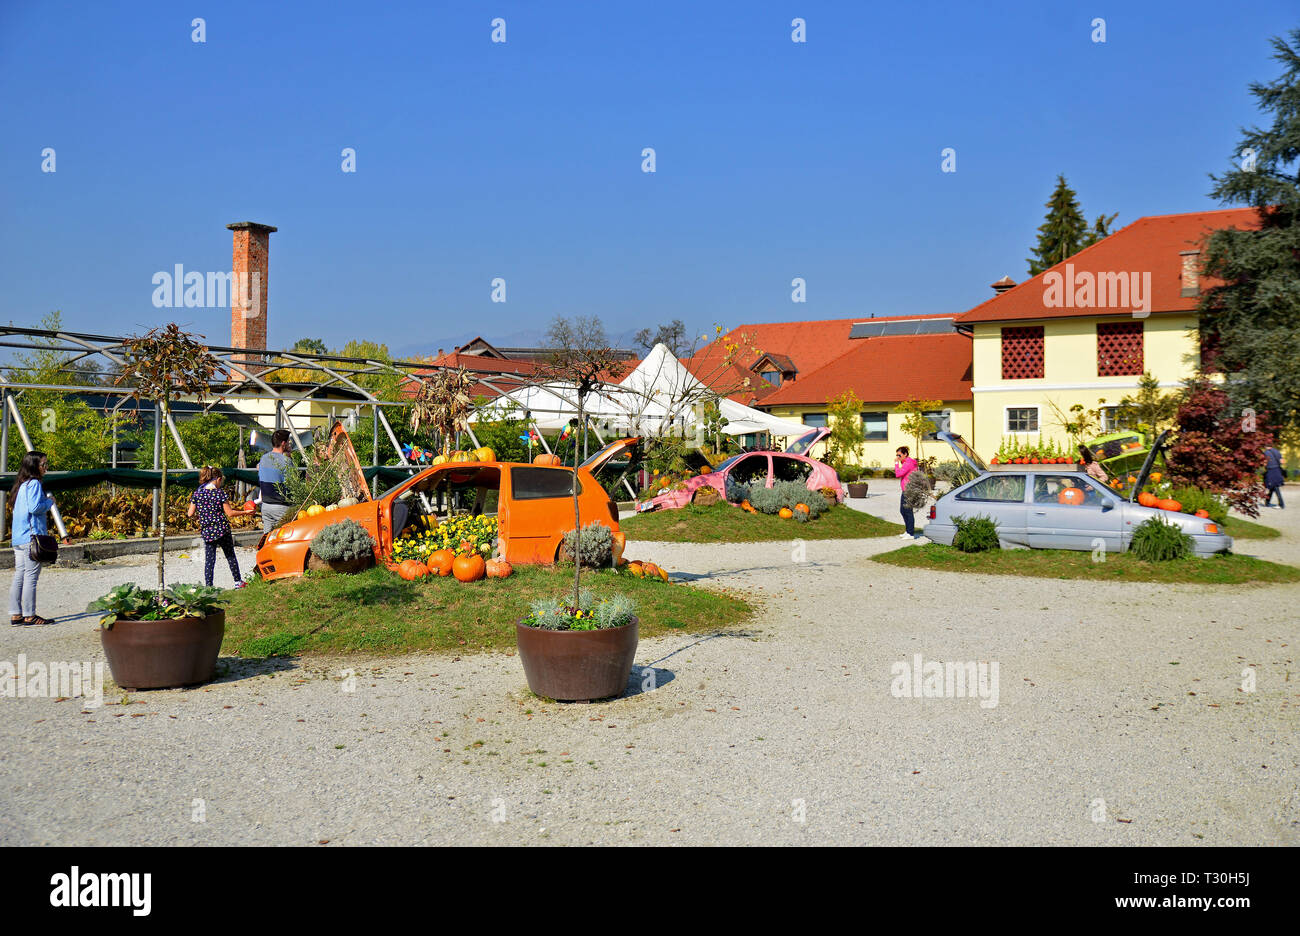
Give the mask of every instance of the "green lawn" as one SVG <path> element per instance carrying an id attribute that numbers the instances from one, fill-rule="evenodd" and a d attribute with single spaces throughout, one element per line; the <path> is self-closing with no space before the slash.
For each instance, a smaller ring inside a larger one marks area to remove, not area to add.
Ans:
<path id="1" fill-rule="evenodd" d="M 1277 538 L 1281 536 L 1281 532 L 1275 528 L 1264 525 L 1237 517 L 1228 517 L 1223 524 L 1223 531 L 1235 539 L 1266 539 Z"/>
<path id="2" fill-rule="evenodd" d="M 1254 582 L 1276 583 L 1300 581 L 1300 569 L 1239 555 L 1221 555 L 1206 559 L 1194 558 L 1157 563 L 1144 562 L 1127 553 L 1108 554 L 1104 562 L 1093 562 L 1091 552 L 1056 550 L 995 550 L 979 553 L 964 553 L 950 546 L 928 544 L 903 548 L 874 556 L 873 561 L 913 568 L 986 574 L 1109 581 L 1227 584 Z"/>
<path id="3" fill-rule="evenodd" d="M 639 515 L 620 521 L 620 528 L 629 539 L 626 555 L 636 558 L 635 541 L 711 543 L 777 541 L 799 538 L 807 540 L 872 538 L 900 534 L 904 527 L 842 505 L 833 507 L 817 518 L 804 523 L 767 514 L 752 514 L 724 502 L 708 506 L 689 505 L 679 509 L 667 509 Z"/>
<path id="4" fill-rule="evenodd" d="M 270 583 L 257 579 L 231 594 L 222 653 L 250 657 L 308 653 L 335 654 L 349 653 L 396 654 L 422 650 L 464 652 L 511 649 L 515 644 L 515 624 L 533 598 L 565 594 L 572 585 L 572 567 L 517 566 L 512 577 L 464 584 L 449 576 L 406 582 L 385 568 L 377 567 L 360 574 L 312 573 L 304 577 Z M 637 601 L 640 636 L 649 637 L 673 631 L 701 632 L 746 621 L 755 609 L 746 601 L 717 591 L 605 571 L 583 573 L 583 585 L 598 596 L 619 591 Z"/>

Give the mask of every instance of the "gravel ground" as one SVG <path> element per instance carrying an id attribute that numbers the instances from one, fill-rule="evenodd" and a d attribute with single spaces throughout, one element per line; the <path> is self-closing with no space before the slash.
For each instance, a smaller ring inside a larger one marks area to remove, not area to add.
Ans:
<path id="1" fill-rule="evenodd" d="M 195 689 L 108 695 L 101 709 L 47 699 L 0 699 L 0 844 L 156 845 L 227 844 L 1002 844 L 1227 845 L 1300 844 L 1300 678 L 1294 657 L 1300 585 L 1226 588 L 1108 584 L 919 572 L 869 562 L 900 541 L 808 541 L 802 562 L 789 543 L 718 546 L 636 543 L 635 554 L 663 564 L 679 581 L 746 590 L 763 609 L 747 630 L 642 641 L 630 696 L 600 704 L 547 704 L 530 695 L 514 655 L 249 662 L 229 659 L 219 682 Z M 147 584 L 154 573 L 147 561 L 117 560 L 88 569 L 48 569 L 40 579 L 41 612 L 61 615 L 53 627 L 0 629 L 0 660 L 103 660 L 86 601 L 127 577 Z M 891 694 L 891 665 L 920 653 L 925 660 L 998 662 L 998 705 L 984 708 L 975 698 L 898 699 Z M 1285 530 L 1281 540 L 1238 544 L 1242 551 L 1300 565 L 1300 509 L 1265 511 L 1261 520 Z M 895 520 L 896 497 L 886 495 L 853 505 Z M 173 556 L 170 575 L 198 579 L 193 560 Z M 1240 691 L 1246 666 L 1257 670 L 1257 691 Z"/>

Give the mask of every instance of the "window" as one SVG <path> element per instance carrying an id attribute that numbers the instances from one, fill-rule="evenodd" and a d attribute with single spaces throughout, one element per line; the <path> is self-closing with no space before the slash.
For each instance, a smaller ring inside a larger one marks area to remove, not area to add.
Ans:
<path id="1" fill-rule="evenodd" d="M 1143 373 L 1143 322 L 1121 322 L 1117 323 L 1101 323 L 1097 325 L 1097 376 L 1139 375 Z"/>
<path id="2" fill-rule="evenodd" d="M 1118 406 L 1106 406 L 1100 408 L 1101 422 L 1101 430 L 1107 433 L 1116 431 L 1121 428 L 1118 419 Z"/>
<path id="3" fill-rule="evenodd" d="M 755 454 L 744 457 L 735 463 L 728 474 L 728 480 L 738 484 L 747 484 L 756 481 L 766 485 L 768 474 L 768 464 L 767 455 Z"/>
<path id="4" fill-rule="evenodd" d="M 1014 379 L 1042 378 L 1044 374 L 1044 326 L 1001 328 L 1002 352 L 1002 379 Z"/>
<path id="5" fill-rule="evenodd" d="M 798 459 L 773 455 L 773 475 L 775 481 L 791 481 L 806 483 L 812 472 L 812 464 Z"/>
<path id="6" fill-rule="evenodd" d="M 765 371 L 760 373 L 760 377 L 767 382 L 780 387 L 782 381 L 781 372 L 772 370 L 774 371 Z"/>
<path id="7" fill-rule="evenodd" d="M 1026 475 L 991 474 L 957 494 L 956 499 L 964 501 L 977 501 L 1015 503 L 1023 503 L 1026 487 Z"/>
<path id="8" fill-rule="evenodd" d="M 819 413 L 806 413 L 802 414 L 802 422 L 809 427 L 819 428 L 823 428 L 827 426 L 827 412 L 821 412 Z"/>
<path id="9" fill-rule="evenodd" d="M 936 427 L 935 431 L 922 436 L 924 440 L 935 440 L 939 431 L 950 432 L 950 414 L 944 412 L 934 411 L 922 413 L 924 417 L 934 423 Z"/>
<path id="10" fill-rule="evenodd" d="M 1007 407 L 1006 412 L 1006 433 L 1035 432 L 1039 431 L 1039 407 L 1033 407 Z"/>
<path id="11" fill-rule="evenodd" d="M 863 412 L 861 416 L 863 431 L 863 439 L 869 441 L 882 441 L 888 439 L 888 429 L 887 412 Z"/>
<path id="12" fill-rule="evenodd" d="M 1034 486 L 1034 503 L 1039 504 L 1063 504 L 1073 506 L 1101 506 L 1104 500 L 1098 489 L 1092 484 L 1076 475 L 1036 475 Z M 1062 491 L 1068 488 L 1078 489 L 1082 491 L 1082 500 L 1078 499 L 1079 495 L 1062 495 Z"/>
<path id="13" fill-rule="evenodd" d="M 572 497 L 573 476 L 571 472 L 543 467 L 516 467 L 511 469 L 512 492 L 514 499 L 521 500 L 566 497 Z M 578 493 L 582 494 L 582 481 L 578 480 Z"/>

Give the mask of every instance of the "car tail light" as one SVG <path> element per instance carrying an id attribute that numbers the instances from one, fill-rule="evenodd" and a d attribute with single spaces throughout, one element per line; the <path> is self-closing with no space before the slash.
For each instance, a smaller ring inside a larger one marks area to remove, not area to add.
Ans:
<path id="1" fill-rule="evenodd" d="M 932 520 L 936 519 L 937 513 L 937 505 L 931 505 L 928 514 L 928 519 Z"/>
<path id="2" fill-rule="evenodd" d="M 1204 525 L 1204 529 L 1205 533 L 1210 534 L 1215 534 L 1219 533 L 1219 528 L 1217 524 L 1213 523 L 1208 523 Z"/>

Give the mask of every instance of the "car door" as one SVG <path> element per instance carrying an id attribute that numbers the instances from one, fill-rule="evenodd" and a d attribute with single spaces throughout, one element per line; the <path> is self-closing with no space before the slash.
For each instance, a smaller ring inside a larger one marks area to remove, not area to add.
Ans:
<path id="1" fill-rule="evenodd" d="M 1115 509 L 1118 502 L 1116 497 L 1106 493 L 1096 481 L 1080 472 L 1035 472 L 1030 475 L 1030 502 L 1028 508 L 1026 533 L 1029 546 L 1037 548 L 1080 550 L 1089 551 L 1102 544 L 1108 551 L 1121 549 L 1121 512 Z"/>
<path id="2" fill-rule="evenodd" d="M 1027 506 L 1025 500 L 1027 488 L 1027 475 L 1023 473 L 1003 472 L 991 472 L 953 495 L 952 517 L 986 516 L 993 520 L 1003 545 L 1026 546 Z"/>

